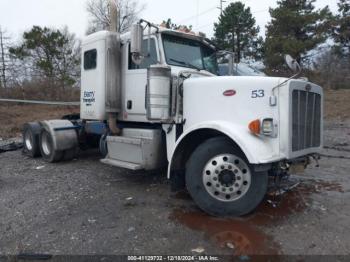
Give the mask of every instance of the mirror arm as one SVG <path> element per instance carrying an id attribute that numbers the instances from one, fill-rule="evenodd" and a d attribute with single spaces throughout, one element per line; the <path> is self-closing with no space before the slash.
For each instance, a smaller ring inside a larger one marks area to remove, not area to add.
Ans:
<path id="1" fill-rule="evenodd" d="M 155 32 L 159 33 L 159 28 L 160 30 L 159 26 L 156 25 L 146 20 L 142 19 L 140 19 L 138 23 L 139 24 L 145 23 L 146 24 L 145 29 L 147 26 L 151 28 L 152 27 L 156 29 L 157 31 Z"/>
<path id="2" fill-rule="evenodd" d="M 276 89 L 282 86 L 286 83 L 292 79 L 293 79 L 299 76 L 302 72 L 302 68 L 299 63 L 295 60 L 293 58 L 293 62 L 291 63 L 295 63 L 298 69 L 298 72 L 283 82 L 279 84 L 275 87 L 272 90 L 272 96 L 275 96 L 275 89 Z M 286 55 L 286 57 L 291 57 L 288 55 Z M 288 65 L 288 62 L 287 63 Z"/>
<path id="3" fill-rule="evenodd" d="M 148 33 L 147 50 L 147 54 L 141 54 L 140 56 L 144 58 L 147 57 L 147 58 L 151 56 L 150 54 L 151 52 L 151 37 L 150 39 L 151 33 L 151 29 L 152 27 L 156 29 L 157 30 L 156 33 L 159 33 L 159 27 L 156 25 L 150 22 L 143 19 L 140 19 L 138 23 L 138 24 L 142 26 L 143 23 L 147 24 L 143 27 L 144 29 L 145 30 L 148 26 Z"/>
<path id="4" fill-rule="evenodd" d="M 289 81 L 297 77 L 301 74 L 302 70 L 301 66 L 298 63 L 297 66 L 299 71 L 294 75 L 289 78 L 283 82 L 279 84 L 275 87 L 272 90 L 272 94 L 274 97 L 275 93 L 274 94 L 275 89 L 276 89 L 282 86 Z"/>
<path id="5" fill-rule="evenodd" d="M 150 38 L 151 34 L 151 27 L 152 26 L 148 25 L 148 42 L 147 57 L 150 57 L 151 47 L 151 36 Z"/>

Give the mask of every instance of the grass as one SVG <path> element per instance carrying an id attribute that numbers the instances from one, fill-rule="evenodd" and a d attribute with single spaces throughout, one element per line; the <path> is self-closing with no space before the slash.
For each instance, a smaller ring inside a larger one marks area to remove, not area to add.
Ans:
<path id="1" fill-rule="evenodd" d="M 51 119 L 61 119 L 65 115 L 73 113 L 79 113 L 79 107 L 64 107 L 40 105 L 22 105 L 10 103 L 0 103 L 0 138 L 6 138 L 17 137 L 21 135 L 21 130 L 24 123 L 35 121 L 39 121 Z"/>

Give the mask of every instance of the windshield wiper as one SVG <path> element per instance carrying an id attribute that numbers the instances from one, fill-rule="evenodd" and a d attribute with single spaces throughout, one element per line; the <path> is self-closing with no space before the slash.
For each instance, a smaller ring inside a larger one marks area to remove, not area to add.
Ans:
<path id="1" fill-rule="evenodd" d="M 169 60 L 170 60 L 176 63 L 181 64 L 183 65 L 197 70 L 200 71 L 203 69 L 201 68 L 200 68 L 190 63 L 184 61 L 180 61 L 175 59 L 170 58 Z"/>

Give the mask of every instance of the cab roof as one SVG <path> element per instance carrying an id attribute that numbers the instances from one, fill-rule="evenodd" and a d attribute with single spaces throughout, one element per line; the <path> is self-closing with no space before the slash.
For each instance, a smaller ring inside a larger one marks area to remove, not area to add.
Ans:
<path id="1" fill-rule="evenodd" d="M 150 34 L 153 35 L 157 33 L 164 33 L 168 34 L 200 41 L 217 49 L 217 48 L 214 43 L 213 43 L 202 34 L 198 33 L 190 32 L 189 33 L 181 31 L 170 29 L 163 27 L 153 28 L 152 26 Z M 115 32 L 107 31 L 101 31 L 94 33 L 84 37 L 83 41 L 83 45 L 93 42 L 101 40 L 106 39 L 106 37 L 114 33 Z M 131 35 L 130 31 L 120 35 L 120 38 L 123 43 L 130 41 Z M 146 37 L 149 33 L 148 29 L 144 29 L 144 34 Z"/>

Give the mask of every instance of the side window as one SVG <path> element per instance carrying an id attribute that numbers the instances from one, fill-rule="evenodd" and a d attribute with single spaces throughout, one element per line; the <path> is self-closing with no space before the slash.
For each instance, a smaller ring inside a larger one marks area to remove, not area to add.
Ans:
<path id="1" fill-rule="evenodd" d="M 150 55 L 149 57 L 145 57 L 140 65 L 137 65 L 133 63 L 131 56 L 130 49 L 130 44 L 129 47 L 129 65 L 128 69 L 130 70 L 139 69 L 146 69 L 151 65 L 156 64 L 158 59 L 157 56 L 157 51 L 156 46 L 155 39 L 152 38 L 150 42 Z M 142 46 L 142 50 L 143 54 L 147 54 L 148 50 L 148 40 L 143 40 Z"/>
<path id="2" fill-rule="evenodd" d="M 87 70 L 95 69 L 97 66 L 97 50 L 95 49 L 87 51 L 84 54 L 84 69 Z"/>

